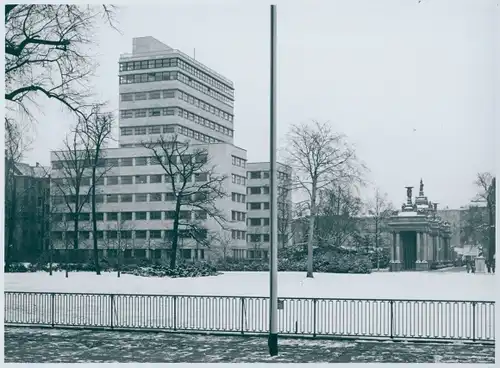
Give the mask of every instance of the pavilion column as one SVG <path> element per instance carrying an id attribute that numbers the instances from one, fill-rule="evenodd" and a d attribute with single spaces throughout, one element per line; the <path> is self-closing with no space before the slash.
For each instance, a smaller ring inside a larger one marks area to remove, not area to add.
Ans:
<path id="1" fill-rule="evenodd" d="M 437 261 L 437 243 L 436 236 L 434 235 L 432 235 L 432 259 L 433 261 Z"/>
<path id="2" fill-rule="evenodd" d="M 392 239 L 390 251 L 391 263 L 394 263 L 396 255 L 395 249 L 396 245 L 396 234 L 394 231 L 392 234 Z"/>
<path id="3" fill-rule="evenodd" d="M 416 263 L 420 263 L 422 259 L 422 251 L 421 232 L 416 232 Z"/>
<path id="4" fill-rule="evenodd" d="M 446 262 L 448 262 L 450 260 L 448 254 L 449 253 L 448 248 L 448 238 L 443 238 L 443 252 L 444 256 L 443 257 Z"/>
<path id="5" fill-rule="evenodd" d="M 402 259 L 401 258 L 401 239 L 400 232 L 396 232 L 396 261 L 399 263 L 401 263 Z"/>
<path id="6" fill-rule="evenodd" d="M 436 238 L 437 256 L 437 261 L 442 261 L 442 252 L 441 245 L 442 247 L 441 241 L 441 237 L 439 234 Z"/>
<path id="7" fill-rule="evenodd" d="M 441 239 L 441 259 L 442 261 L 446 261 L 446 238 L 443 236 Z"/>
<path id="8" fill-rule="evenodd" d="M 423 240 L 424 256 L 424 260 L 427 262 L 429 258 L 428 239 L 428 233 L 424 232 L 423 235 Z"/>

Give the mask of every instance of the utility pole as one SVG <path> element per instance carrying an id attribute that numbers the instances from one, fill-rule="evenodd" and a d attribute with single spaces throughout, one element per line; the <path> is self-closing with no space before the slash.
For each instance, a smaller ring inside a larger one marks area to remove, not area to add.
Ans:
<path id="1" fill-rule="evenodd" d="M 277 213 L 277 160 L 276 156 L 277 134 L 276 86 L 276 43 L 277 39 L 276 24 L 276 5 L 271 5 L 270 10 L 270 72 L 270 273 L 269 332 L 268 344 L 270 356 L 278 355 L 277 313 L 278 302 L 277 293 L 277 254 L 278 250 L 277 221 L 278 218 Z"/>

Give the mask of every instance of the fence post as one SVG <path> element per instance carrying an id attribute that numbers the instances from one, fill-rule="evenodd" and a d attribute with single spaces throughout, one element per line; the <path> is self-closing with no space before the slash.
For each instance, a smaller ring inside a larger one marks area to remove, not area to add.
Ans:
<path id="1" fill-rule="evenodd" d="M 313 300 L 313 335 L 314 339 L 316 337 L 316 333 L 317 313 L 317 300 L 315 297 Z"/>
<path id="2" fill-rule="evenodd" d="M 177 296 L 173 296 L 173 328 L 175 332 L 177 329 Z"/>
<path id="3" fill-rule="evenodd" d="M 474 300 L 472 303 L 472 339 L 474 343 L 476 340 L 476 303 Z"/>
<path id="4" fill-rule="evenodd" d="M 51 326 L 54 327 L 55 325 L 55 293 L 51 293 Z"/>
<path id="5" fill-rule="evenodd" d="M 394 337 L 394 301 L 392 300 L 389 301 L 390 305 L 390 338 L 393 339 Z"/>
<path id="6" fill-rule="evenodd" d="M 114 295 L 115 294 L 110 294 L 110 325 L 111 329 L 114 329 L 113 319 L 114 319 L 113 309 Z"/>
<path id="7" fill-rule="evenodd" d="M 243 336 L 244 332 L 244 322 L 245 304 L 245 297 L 241 297 L 241 333 Z"/>

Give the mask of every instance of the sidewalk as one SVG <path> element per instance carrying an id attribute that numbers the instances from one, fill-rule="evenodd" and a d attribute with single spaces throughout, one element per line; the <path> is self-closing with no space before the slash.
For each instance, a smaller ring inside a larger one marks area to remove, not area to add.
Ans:
<path id="1" fill-rule="evenodd" d="M 419 344 L 384 342 L 350 342 L 280 338 L 280 354 L 273 358 L 269 357 L 266 338 L 239 337 L 133 332 L 86 331 L 20 328 L 6 327 L 4 337 L 4 354 L 6 363 L 107 363 L 111 362 L 164 363 L 243 363 L 267 362 L 294 363 L 347 362 L 369 363 L 373 362 L 416 363 L 450 362 L 457 363 L 495 363 L 495 346 L 463 344 Z"/>

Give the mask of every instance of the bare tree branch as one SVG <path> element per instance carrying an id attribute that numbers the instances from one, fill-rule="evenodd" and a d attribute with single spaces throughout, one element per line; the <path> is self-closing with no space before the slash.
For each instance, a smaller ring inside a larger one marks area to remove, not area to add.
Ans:
<path id="1" fill-rule="evenodd" d="M 191 146 L 188 142 L 181 142 L 176 135 L 166 136 L 161 136 L 159 140 L 154 142 L 144 142 L 143 146 L 151 150 L 154 159 L 164 170 L 166 179 L 175 207 L 172 212 L 173 226 L 170 237 L 172 248 L 170 263 L 171 268 L 175 269 L 179 236 L 188 235 L 198 243 L 206 246 L 208 233 L 199 220 L 209 219 L 215 221 L 223 230 L 227 230 L 227 219 L 223 212 L 217 207 L 219 199 L 227 197 L 223 182 L 228 179 L 226 175 L 219 175 L 215 166 L 210 165 L 210 159 L 207 150 Z M 191 212 L 197 213 L 200 218 L 192 220 Z"/>
<path id="2" fill-rule="evenodd" d="M 321 123 L 313 120 L 312 124 L 293 125 L 288 135 L 287 144 L 287 152 L 289 163 L 292 167 L 295 175 L 294 182 L 296 187 L 308 195 L 309 209 L 308 256 L 308 266 L 307 277 L 313 277 L 313 251 L 315 220 L 317 212 L 318 193 L 333 183 L 337 185 L 348 183 L 352 185 L 363 183 L 362 175 L 366 168 L 357 158 L 354 149 L 346 143 L 345 136 L 334 132 L 328 123 Z"/>
<path id="3" fill-rule="evenodd" d="M 7 102 L 19 105 L 29 117 L 33 117 L 28 102 L 35 102 L 34 97 L 40 94 L 50 99 L 55 99 L 74 113 L 81 115 L 83 109 L 91 105 L 92 94 L 89 82 L 97 67 L 95 60 L 89 52 L 90 46 L 95 45 L 97 40 L 94 31 L 101 15 L 107 24 L 114 28 L 114 15 L 117 7 L 106 5 L 99 6 L 91 5 L 82 6 L 78 5 L 51 4 L 47 5 L 35 4 L 5 5 L 5 98 Z"/>
<path id="4" fill-rule="evenodd" d="M 91 202 L 94 262 L 96 274 L 100 275 L 100 268 L 98 251 L 97 222 L 96 183 L 109 172 L 112 167 L 105 162 L 105 149 L 111 137 L 112 126 L 114 121 L 114 116 L 110 113 L 104 113 L 100 110 L 102 106 L 96 105 L 91 110 L 89 114 L 80 120 L 76 133 L 80 138 L 85 146 L 85 150 L 91 166 Z"/>

